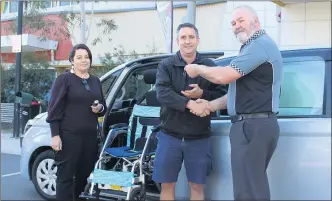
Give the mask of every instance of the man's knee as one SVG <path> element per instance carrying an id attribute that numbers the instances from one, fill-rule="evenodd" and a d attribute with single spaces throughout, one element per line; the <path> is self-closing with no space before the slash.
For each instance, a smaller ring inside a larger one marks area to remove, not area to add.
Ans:
<path id="1" fill-rule="evenodd" d="M 190 200 L 204 200 L 204 191 L 203 186 L 202 184 L 198 184 L 190 182 L 189 181 L 190 189 Z"/>
<path id="2" fill-rule="evenodd" d="M 175 187 L 176 183 L 163 183 L 162 182 L 161 187 L 163 191 L 174 191 L 175 189 Z"/>
<path id="3" fill-rule="evenodd" d="M 204 191 L 203 184 L 198 184 L 190 182 L 189 181 L 189 185 L 192 192 L 193 191 L 199 194 L 202 194 Z"/>

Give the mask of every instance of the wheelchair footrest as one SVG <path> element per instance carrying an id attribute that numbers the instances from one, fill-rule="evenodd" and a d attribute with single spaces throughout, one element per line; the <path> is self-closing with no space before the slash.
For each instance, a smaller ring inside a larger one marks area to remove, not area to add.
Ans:
<path id="1" fill-rule="evenodd" d="M 133 185 L 132 182 L 134 178 L 134 174 L 131 172 L 122 172 L 106 170 L 99 169 L 95 169 L 89 178 L 89 182 L 94 183 L 100 184 L 104 184 L 118 186 L 125 187 L 129 187 Z"/>

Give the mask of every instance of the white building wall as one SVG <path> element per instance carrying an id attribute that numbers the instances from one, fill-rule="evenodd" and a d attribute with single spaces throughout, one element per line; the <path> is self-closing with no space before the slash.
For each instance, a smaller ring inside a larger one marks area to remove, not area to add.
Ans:
<path id="1" fill-rule="evenodd" d="M 196 12 L 196 25 L 199 30 L 201 41 L 200 39 L 200 43 L 199 50 L 204 51 L 217 51 L 222 49 L 222 44 L 225 40 L 229 40 L 223 36 L 223 32 L 221 25 L 222 25 L 225 18 L 224 12 L 225 14 L 226 10 L 226 3 L 220 3 L 218 4 L 214 4 L 201 6 Z"/>
<path id="2" fill-rule="evenodd" d="M 331 1 L 319 2 L 291 3 L 287 3 L 283 8 L 271 2 L 267 1 L 228 1 L 227 6 L 225 19 L 222 25 L 223 29 L 223 34 L 225 37 L 230 39 L 223 42 L 221 46 L 225 51 L 239 50 L 240 45 L 233 36 L 230 23 L 231 19 L 231 13 L 236 6 L 243 5 L 248 5 L 253 7 L 256 11 L 263 28 L 277 43 L 281 49 L 297 48 L 304 47 L 313 47 L 317 46 L 322 47 L 331 47 Z M 281 14 L 281 21 L 277 22 L 277 15 L 280 10 Z"/>
<path id="3" fill-rule="evenodd" d="M 262 26 L 276 43 L 283 49 L 302 47 L 328 46 L 331 47 L 331 2 L 287 3 L 284 7 L 280 7 L 276 4 L 269 1 L 228 1 L 226 2 L 197 6 L 196 15 L 196 25 L 199 30 L 201 40 L 198 51 L 214 51 L 235 52 L 239 50 L 240 46 L 239 42 L 235 39 L 231 29 L 231 14 L 234 8 L 240 5 L 248 5 L 253 7 L 256 11 Z M 104 17 L 114 19 L 119 28 L 111 34 L 112 41 L 108 43 L 107 38 L 103 38 L 103 43 L 94 46 L 90 46 L 95 55 L 102 56 L 107 52 L 113 53 L 113 48 L 122 45 L 127 52 L 134 50 L 139 53 L 148 53 L 153 45 L 157 48 L 158 52 L 166 52 L 166 46 L 159 19 L 156 10 L 144 10 L 142 11 L 137 11 L 110 13 L 94 14 L 94 20 Z M 181 23 L 187 14 L 186 7 L 174 8 L 174 23 L 173 32 L 174 36 L 173 47 L 173 51 L 177 51 L 178 47 L 176 43 L 176 28 Z M 92 23 L 88 44 L 101 33 L 96 26 L 96 23 Z M 74 33 L 75 38 L 79 38 L 80 31 L 78 26 Z M 281 12 L 281 21 L 277 22 L 277 12 Z M 87 14 L 87 24 L 91 19 L 91 15 Z M 98 58 L 94 59 L 97 63 Z"/>
<path id="4" fill-rule="evenodd" d="M 267 1 L 227 1 L 227 7 L 223 23 L 221 24 L 222 30 L 222 34 L 225 39 L 221 45 L 221 48 L 225 51 L 238 51 L 240 47 L 240 43 L 236 39 L 232 31 L 231 22 L 232 13 L 235 8 L 241 5 L 247 5 L 252 7 L 256 12 L 260 21 L 262 28 L 266 30 L 269 35 L 277 42 L 278 40 L 278 30 L 276 14 L 277 10 L 277 5 L 271 2 Z"/>
<path id="5" fill-rule="evenodd" d="M 97 27 L 96 22 L 99 22 L 101 18 L 113 19 L 118 26 L 117 30 L 113 31 L 109 36 L 113 40 L 109 42 L 106 37 L 103 38 L 103 42 L 96 45 L 95 46 L 89 45 L 96 56 L 97 55 L 103 56 L 107 52 L 113 52 L 114 47 L 123 46 L 125 51 L 129 52 L 133 50 L 141 54 L 150 52 L 152 46 L 155 46 L 159 52 L 166 53 L 167 51 L 166 44 L 157 10 L 146 10 L 144 11 L 137 11 L 95 14 L 93 16 L 89 13 L 86 17 L 87 25 L 91 26 L 87 44 L 91 44 L 94 39 L 102 35 L 101 29 Z M 201 51 L 212 51 L 221 49 L 222 40 L 229 40 L 226 38 L 222 37 L 222 30 L 220 26 L 223 22 L 226 5 L 225 3 L 216 3 L 218 4 L 204 5 L 197 6 L 196 13 L 196 25 L 199 31 L 201 42 L 198 48 Z M 185 6 L 184 8 L 175 8 L 173 12 L 174 17 L 173 38 L 173 52 L 178 50 L 176 39 L 176 30 L 178 25 L 183 22 L 187 13 Z M 73 30 L 72 41 L 80 42 L 80 27 L 78 26 Z"/>
<path id="6" fill-rule="evenodd" d="M 273 39 L 278 43 L 281 48 L 288 48 L 314 46 L 331 46 L 331 1 L 319 2 L 291 3 L 287 3 L 283 8 L 270 1 L 229 1 L 202 5 L 198 5 L 196 11 L 196 25 L 199 29 L 201 40 L 199 47 L 199 51 L 214 51 L 237 52 L 240 47 L 231 30 L 231 14 L 234 8 L 240 5 L 250 5 L 256 10 L 262 26 Z M 98 62 L 98 56 L 102 56 L 108 52 L 113 53 L 113 48 L 122 45 L 127 52 L 134 50 L 139 53 L 148 53 L 154 45 L 158 52 L 166 52 L 166 45 L 159 18 L 157 11 L 153 9 L 153 2 L 117 2 L 112 2 L 94 4 L 95 13 L 93 17 L 89 11 L 86 17 L 88 26 L 91 23 L 89 39 L 87 43 L 92 50 L 96 58 L 94 61 Z M 93 39 L 103 34 L 98 27 L 97 29 L 96 22 L 101 18 L 113 19 L 118 26 L 118 29 L 110 34 L 111 41 L 109 42 L 107 37 L 103 37 L 103 42 L 93 46 L 91 44 Z M 182 22 L 187 13 L 186 7 L 174 8 L 174 23 L 173 32 L 174 36 L 173 47 L 173 52 L 178 50 L 176 42 L 176 28 Z M 72 41 L 80 42 L 80 27 L 76 26 L 73 31 Z M 72 7 L 67 7 L 66 10 L 79 10 L 79 5 Z M 108 12 L 106 12 L 111 9 L 125 9 L 126 11 Z M 277 13 L 281 11 L 281 21 L 277 22 Z M 49 8 L 54 12 L 62 7 Z M 14 18 L 9 14 L 5 14 L 4 18 Z M 90 4 L 86 6 L 87 11 L 93 7 Z M 141 10 L 127 11 L 135 8 Z"/>
<path id="7" fill-rule="evenodd" d="M 280 39 L 281 37 L 281 46 L 289 48 L 291 47 L 308 46 L 327 46 L 331 47 L 331 0 L 326 2 L 310 2 L 302 3 L 288 4 L 281 9 L 282 13 L 281 32 Z"/>

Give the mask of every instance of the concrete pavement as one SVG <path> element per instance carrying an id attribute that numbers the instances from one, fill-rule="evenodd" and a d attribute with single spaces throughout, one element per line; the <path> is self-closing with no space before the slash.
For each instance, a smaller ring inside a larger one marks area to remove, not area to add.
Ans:
<path id="1" fill-rule="evenodd" d="M 21 154 L 20 139 L 18 138 L 13 138 L 13 131 L 11 130 L 1 130 L 1 153 L 12 154 L 16 155 L 20 155 Z"/>

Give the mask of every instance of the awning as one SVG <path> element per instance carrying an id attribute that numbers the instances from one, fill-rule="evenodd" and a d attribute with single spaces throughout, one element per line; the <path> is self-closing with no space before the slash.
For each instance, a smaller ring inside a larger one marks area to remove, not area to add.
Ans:
<path id="1" fill-rule="evenodd" d="M 58 46 L 58 41 L 45 39 L 42 40 L 37 36 L 30 34 L 23 34 L 22 37 L 22 52 L 32 52 L 43 51 L 56 50 Z M 9 35 L 5 36 L 1 36 L 1 53 L 12 53 L 12 40 L 15 35 Z"/>

